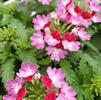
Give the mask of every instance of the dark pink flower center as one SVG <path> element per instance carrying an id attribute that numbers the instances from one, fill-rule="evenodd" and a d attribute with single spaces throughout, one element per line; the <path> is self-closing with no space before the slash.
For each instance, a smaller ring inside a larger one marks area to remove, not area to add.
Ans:
<path id="1" fill-rule="evenodd" d="M 52 82 L 50 78 L 48 76 L 42 75 L 42 82 L 43 86 L 47 88 L 51 88 L 52 86 Z"/>
<path id="2" fill-rule="evenodd" d="M 22 87 L 23 88 L 19 89 L 16 100 L 22 100 L 22 99 L 26 94 L 26 88 Z"/>
<path id="3" fill-rule="evenodd" d="M 73 33 L 69 32 L 68 32 L 64 34 L 64 38 L 68 41 L 70 42 L 75 41 L 76 41 L 77 37 L 77 35 Z"/>
<path id="4" fill-rule="evenodd" d="M 50 91 L 52 92 L 48 92 L 44 99 L 45 100 L 56 100 L 56 95 L 55 91 Z"/>

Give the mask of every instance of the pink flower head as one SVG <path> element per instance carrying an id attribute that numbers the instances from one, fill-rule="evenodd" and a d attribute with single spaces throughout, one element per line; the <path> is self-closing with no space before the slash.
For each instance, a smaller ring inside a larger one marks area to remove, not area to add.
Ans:
<path id="1" fill-rule="evenodd" d="M 3 98 L 3 100 L 16 100 L 16 97 L 11 95 L 4 95 Z"/>
<path id="2" fill-rule="evenodd" d="M 66 40 L 65 40 L 61 43 L 63 43 L 64 49 L 66 49 L 72 52 L 74 51 L 78 51 L 80 48 L 80 42 L 79 41 L 75 41 L 69 42 Z"/>
<path id="3" fill-rule="evenodd" d="M 48 27 L 52 24 L 49 22 L 49 16 L 41 15 L 43 16 L 37 15 L 36 18 L 33 18 L 34 27 L 36 30 L 40 30 L 44 28 Z M 43 0 L 41 0 L 41 1 L 42 1 Z"/>
<path id="4" fill-rule="evenodd" d="M 56 95 L 55 91 L 52 91 L 48 92 L 46 96 L 45 95 L 44 100 L 56 100 Z"/>
<path id="5" fill-rule="evenodd" d="M 38 0 L 38 2 L 42 3 L 44 5 L 48 5 L 53 1 L 51 0 Z"/>
<path id="6" fill-rule="evenodd" d="M 55 87 L 60 88 L 62 87 L 65 82 L 64 79 L 64 73 L 60 70 L 62 69 L 58 69 L 54 68 L 53 69 L 50 67 L 47 68 L 47 73 L 49 77 L 52 81 L 52 83 Z"/>
<path id="7" fill-rule="evenodd" d="M 17 73 L 17 76 L 21 78 L 23 78 L 28 81 L 32 80 L 32 79 L 34 75 L 37 70 L 37 66 L 36 65 L 32 65 L 32 63 L 28 62 L 23 64 L 22 63 L 20 70 L 19 68 L 19 73 Z"/>
<path id="8" fill-rule="evenodd" d="M 80 28 L 78 32 L 78 36 L 84 41 L 92 39 L 91 38 L 91 36 L 86 32 L 84 28 Z"/>
<path id="9" fill-rule="evenodd" d="M 58 17 L 59 18 L 64 21 L 65 20 L 67 19 L 67 16 L 65 7 L 60 5 L 60 6 L 56 8 L 56 13 Z"/>
<path id="10" fill-rule="evenodd" d="M 44 36 L 43 38 L 43 33 L 39 31 L 35 32 L 37 33 L 34 33 L 32 37 L 30 38 L 32 46 L 34 46 L 38 49 L 43 49 L 45 47 Z"/>
<path id="11" fill-rule="evenodd" d="M 47 47 L 46 50 L 48 51 L 47 54 L 50 55 L 52 60 L 59 61 L 61 59 L 65 58 L 66 54 L 67 56 L 67 51 L 65 50 L 54 47 Z"/>
<path id="12" fill-rule="evenodd" d="M 9 80 L 6 86 L 7 90 L 8 90 L 8 94 L 13 96 L 17 96 L 18 92 L 22 87 L 24 82 L 22 79 L 16 78 L 15 80 L 11 79 L 13 80 Z"/>
<path id="13" fill-rule="evenodd" d="M 64 95 L 65 93 L 64 97 L 67 99 L 65 100 L 76 100 L 76 96 L 75 98 L 76 94 L 76 93 L 72 88 L 72 87 L 67 84 L 64 84 L 64 85 L 61 90 L 60 96 L 62 92 Z M 63 100 L 62 98 L 61 100 Z"/>

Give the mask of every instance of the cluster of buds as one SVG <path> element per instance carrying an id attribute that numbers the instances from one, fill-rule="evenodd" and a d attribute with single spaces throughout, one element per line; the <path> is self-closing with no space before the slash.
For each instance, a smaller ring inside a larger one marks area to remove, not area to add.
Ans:
<path id="1" fill-rule="evenodd" d="M 65 58 L 66 55 L 70 52 L 74 52 L 79 50 L 81 45 L 81 41 L 87 41 L 91 39 L 91 36 L 87 33 L 86 28 L 90 26 L 92 23 L 93 22 L 101 22 L 101 17 L 99 17 L 99 12 L 101 9 L 101 5 L 100 7 L 99 2 L 100 1 L 96 0 L 96 3 L 95 0 L 87 0 L 83 1 L 88 5 L 86 5 L 88 9 L 89 10 L 82 9 L 80 6 L 80 0 L 77 5 L 74 4 L 74 0 L 57 0 L 57 5 L 55 11 L 54 11 L 47 15 L 37 15 L 36 18 L 33 18 L 34 27 L 36 30 L 33 35 L 30 39 L 31 40 L 31 44 L 37 48 L 38 49 L 44 49 L 46 50 L 48 55 L 51 56 L 51 59 L 57 61 L 58 61 L 61 59 Z M 44 0 L 43 1 L 44 3 Z"/>
<path id="2" fill-rule="evenodd" d="M 44 89 L 40 92 L 43 94 L 43 98 L 40 99 L 45 100 L 76 100 L 76 93 L 72 88 L 65 80 L 64 78 L 65 78 L 64 74 L 60 68 L 59 69 L 55 68 L 52 69 L 52 68 L 50 65 L 47 69 L 47 75 L 43 74 L 41 74 L 38 72 L 38 68 L 37 65 L 33 65 L 31 62 L 27 62 L 27 63 L 22 64 L 20 70 L 19 68 L 19 72 L 15 75 L 18 76 L 14 79 L 9 80 L 6 86 L 6 88 L 8 92 L 8 94 L 4 96 L 3 95 L 3 100 L 29 100 L 30 96 L 34 95 L 34 91 L 37 93 L 38 93 L 38 91 L 35 91 L 35 89 L 33 89 L 33 86 L 36 81 L 38 83 L 36 84 L 41 84 L 41 86 L 39 85 L 38 89 Z M 29 87 L 31 84 L 31 93 L 30 95 L 30 91 Z M 27 83 L 30 85 L 25 85 Z M 35 87 L 36 89 L 37 85 L 35 85 Z M 39 96 L 41 95 L 39 91 L 39 95 Z"/>

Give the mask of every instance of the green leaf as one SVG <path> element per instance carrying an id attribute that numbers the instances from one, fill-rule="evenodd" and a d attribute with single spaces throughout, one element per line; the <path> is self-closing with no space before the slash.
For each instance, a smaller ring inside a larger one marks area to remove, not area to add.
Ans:
<path id="1" fill-rule="evenodd" d="M 18 49 L 17 52 L 19 58 L 23 63 L 27 61 L 31 61 L 34 65 L 37 61 L 35 57 L 34 58 L 35 53 L 34 50 L 26 50 Z"/>
<path id="2" fill-rule="evenodd" d="M 50 57 L 46 57 L 48 58 L 43 58 L 43 59 L 38 61 L 39 64 L 44 65 L 48 65 L 52 62 L 51 61 Z"/>
<path id="3" fill-rule="evenodd" d="M 14 63 L 14 59 L 10 58 L 9 57 L 6 61 L 6 62 L 3 63 L 1 67 L 2 73 L 1 72 L 2 81 L 5 85 L 6 84 L 8 80 L 13 78 L 14 76 L 14 66 L 15 68 Z"/>

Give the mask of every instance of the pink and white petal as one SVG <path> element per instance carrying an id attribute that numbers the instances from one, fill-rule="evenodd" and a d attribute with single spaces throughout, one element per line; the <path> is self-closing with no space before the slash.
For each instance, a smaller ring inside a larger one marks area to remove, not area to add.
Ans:
<path id="1" fill-rule="evenodd" d="M 23 63 L 21 66 L 21 68 L 20 68 L 18 73 L 17 74 L 18 77 L 22 78 L 26 78 L 30 76 L 32 76 L 36 73 L 37 69 L 37 66 L 32 64 L 31 62 L 25 62 L 27 63 Z"/>
<path id="2" fill-rule="evenodd" d="M 53 1 L 51 0 L 38 0 L 38 2 L 42 3 L 44 5 L 48 5 Z"/>
<path id="3" fill-rule="evenodd" d="M 46 43 L 50 46 L 54 46 L 60 42 L 60 41 L 57 40 L 53 38 L 50 34 L 51 33 L 46 33 L 44 39 Z"/>
<path id="4" fill-rule="evenodd" d="M 43 38 L 43 33 L 39 31 L 38 31 L 32 35 L 30 39 L 31 41 L 32 46 L 34 46 L 38 49 L 43 49 L 45 47 L 44 36 Z"/>
<path id="5" fill-rule="evenodd" d="M 97 23 L 100 22 L 101 22 L 101 16 L 97 14 L 96 15 L 92 17 L 93 22 Z"/>
<path id="6" fill-rule="evenodd" d="M 72 52 L 74 51 L 78 51 L 80 48 L 80 42 L 78 41 L 69 42 L 66 40 L 65 40 L 61 43 L 63 43 L 64 49 L 66 49 Z"/>
<path id="7" fill-rule="evenodd" d="M 91 35 L 90 35 L 86 32 L 84 28 L 80 28 L 78 32 L 78 36 L 84 41 L 86 41 L 91 39 Z"/>
<path id="8" fill-rule="evenodd" d="M 66 54 L 67 56 L 67 51 L 62 49 L 60 49 L 53 47 L 47 47 L 46 50 L 48 55 L 50 55 L 52 60 L 59 61 L 61 59 L 65 58 Z"/>

